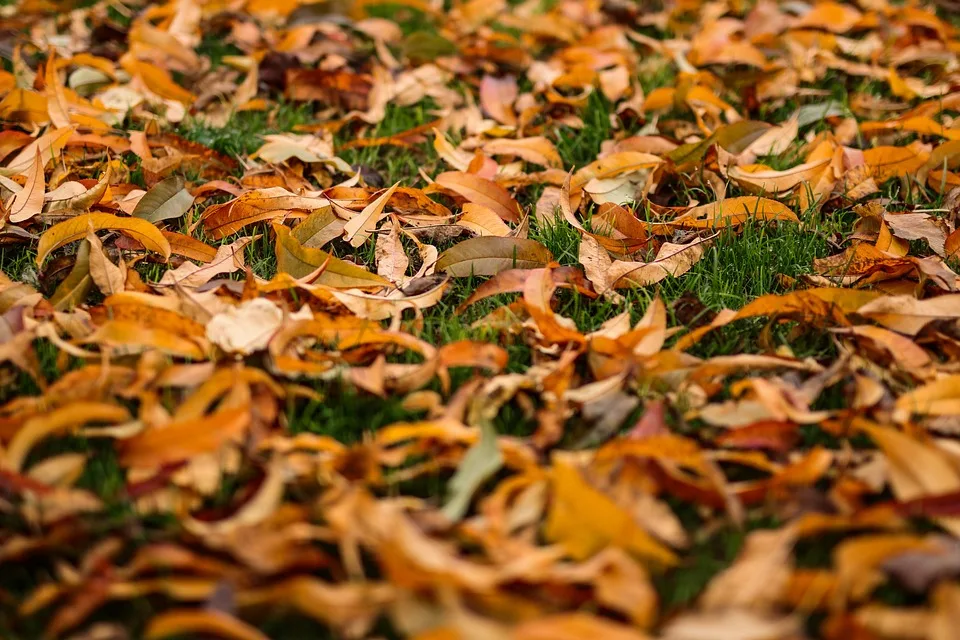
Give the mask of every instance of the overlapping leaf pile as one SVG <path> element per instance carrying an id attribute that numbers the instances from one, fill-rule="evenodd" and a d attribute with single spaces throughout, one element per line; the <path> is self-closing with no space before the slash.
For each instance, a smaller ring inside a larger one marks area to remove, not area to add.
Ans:
<path id="1" fill-rule="evenodd" d="M 310 4 L 292 0 L 105 2 L 69 9 L 41 0 L 4 5 L 0 79 L 1 349 L 5 402 L 0 411 L 0 627 L 5 637 L 291 637 L 286 621 L 307 619 L 346 637 L 686 640 L 953 638 L 960 618 L 960 280 L 953 269 L 960 244 L 960 36 L 941 8 L 885 2 L 669 2 L 662 6 L 563 0 Z M 656 289 L 723 255 L 745 227 L 826 235 L 820 224 L 847 217 L 850 232 L 827 237 L 831 252 L 739 309 L 705 309 L 694 300 L 663 302 Z M 305 406 L 336 406 L 346 388 L 384 406 L 393 397 L 414 419 L 373 430 L 357 418 L 350 442 L 291 420 Z M 262 114 L 266 124 L 291 103 L 306 103 L 310 117 L 291 131 L 263 135 L 252 154 L 232 156 L 182 136 L 184 124 L 230 128 L 237 114 Z M 596 126 L 583 117 L 599 100 L 611 130 L 598 155 L 576 165 L 576 140 Z M 398 148 L 421 169 L 385 182 L 376 158 Z M 430 118 L 410 129 L 381 135 L 388 114 L 420 105 Z M 455 310 L 477 320 L 454 339 L 426 330 Z M 757 337 L 749 350 L 719 352 L 704 345 L 749 328 Z M 812 335 L 828 345 L 823 356 L 799 355 L 788 344 Z M 718 540 L 745 541 L 732 563 L 712 557 Z M 561 313 L 561 299 L 588 306 L 595 326 Z M 706 567 L 706 579 L 684 596 L 683 576 Z M 369 164 L 348 163 L 346 154 L 373 148 Z M 512 421 L 533 425 L 510 435 L 499 430 Z M 651 299 L 638 315 L 637 288 Z"/>

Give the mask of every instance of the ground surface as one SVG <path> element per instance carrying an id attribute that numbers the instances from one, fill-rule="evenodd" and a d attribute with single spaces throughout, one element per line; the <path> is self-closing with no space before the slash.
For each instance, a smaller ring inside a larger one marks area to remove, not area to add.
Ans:
<path id="1" fill-rule="evenodd" d="M 716 2 L 326 2 L 268 1 L 56 4 L 30 0 L 0 6 L 0 271 L 0 636 L 6 638 L 271 637 L 795 639 L 952 638 L 960 620 L 960 421 L 960 281 L 954 271 L 960 246 L 960 9 L 953 4 Z"/>

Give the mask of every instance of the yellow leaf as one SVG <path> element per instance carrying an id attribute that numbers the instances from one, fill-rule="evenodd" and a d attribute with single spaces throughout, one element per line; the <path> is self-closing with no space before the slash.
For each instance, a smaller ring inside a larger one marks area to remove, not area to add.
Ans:
<path id="1" fill-rule="evenodd" d="M 695 228 L 706 229 L 740 225 L 751 219 L 760 220 L 782 220 L 799 223 L 799 219 L 791 209 L 777 201 L 760 197 L 744 196 L 729 198 L 690 209 L 669 224 L 685 228 Z"/>
<path id="2" fill-rule="evenodd" d="M 171 636 L 188 637 L 210 636 L 228 640 L 270 640 L 267 636 L 252 626 L 222 611 L 211 609 L 172 609 L 154 616 L 150 621 L 143 636 L 149 640 L 155 640 Z"/>
<path id="3" fill-rule="evenodd" d="M 121 406 L 97 402 L 75 402 L 67 404 L 56 410 L 36 416 L 25 423 L 8 444 L 4 458 L 4 466 L 15 471 L 21 471 L 29 453 L 38 442 L 52 435 L 90 423 L 108 423 L 115 424 L 130 419 L 130 413 Z"/>
<path id="4" fill-rule="evenodd" d="M 199 454 L 216 452 L 227 442 L 240 440 L 250 424 L 252 412 L 248 405 L 234 408 L 223 409 L 215 413 L 195 419 L 176 422 L 159 427 L 152 427 L 123 442 L 120 453 L 123 464 L 130 467 L 141 467 L 152 468 L 190 458 Z"/>
<path id="5" fill-rule="evenodd" d="M 274 224 L 273 228 L 276 234 L 276 251 L 278 270 L 289 274 L 295 278 L 303 278 L 316 271 L 321 267 L 325 267 L 314 282 L 336 288 L 362 288 L 390 286 L 390 281 L 359 266 L 340 259 L 322 250 L 303 246 L 292 234 L 290 229 L 280 224 Z"/>
<path id="6" fill-rule="evenodd" d="M 37 249 L 36 263 L 40 266 L 49 253 L 71 242 L 84 238 L 91 231 L 106 229 L 117 230 L 137 240 L 148 250 L 161 255 L 165 258 L 169 258 L 171 252 L 169 243 L 157 227 L 147 221 L 136 218 L 126 218 L 104 213 L 94 213 L 77 216 L 48 228 L 41 237 Z"/>
<path id="7" fill-rule="evenodd" d="M 162 98 L 179 102 L 185 105 L 191 105 L 197 97 L 193 94 L 175 83 L 167 71 L 150 63 L 138 60 L 128 53 L 120 59 L 120 64 L 130 75 L 138 77 L 151 92 Z"/>
<path id="8" fill-rule="evenodd" d="M 359 247 L 368 239 L 381 215 L 386 204 L 398 186 L 398 182 L 384 192 L 376 199 L 365 207 L 361 212 L 357 214 L 344 225 L 345 239 L 354 247 Z"/>
<path id="9" fill-rule="evenodd" d="M 56 127 L 68 127 L 71 123 L 68 111 L 68 104 L 62 87 L 59 83 L 59 79 L 56 70 L 56 62 L 55 49 L 51 47 L 45 65 L 44 88 L 47 99 L 47 107 L 51 123 Z"/>
<path id="10" fill-rule="evenodd" d="M 570 556 L 577 560 L 584 560 L 609 545 L 619 546 L 657 564 L 671 566 L 677 562 L 674 553 L 651 536 L 634 520 L 634 516 L 622 508 L 608 496 L 589 484 L 572 461 L 560 455 L 555 455 L 551 471 L 553 498 L 544 533 L 547 539 L 562 545 Z"/>

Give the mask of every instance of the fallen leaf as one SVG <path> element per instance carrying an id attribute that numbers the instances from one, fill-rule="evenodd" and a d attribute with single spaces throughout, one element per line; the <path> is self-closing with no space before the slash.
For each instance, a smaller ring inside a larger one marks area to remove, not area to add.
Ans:
<path id="1" fill-rule="evenodd" d="M 344 239 L 355 247 L 361 246 L 369 237 L 383 213 L 384 208 L 399 184 L 398 182 L 384 192 L 351 219 L 344 226 Z"/>
<path id="2" fill-rule="evenodd" d="M 507 222 L 518 222 L 520 218 L 520 208 L 517 203 L 504 188 L 493 182 L 472 174 L 460 172 L 447 172 L 439 174 L 435 179 L 436 183 L 460 195 L 468 201 L 484 206 L 492 210 L 503 220 Z"/>
<path id="3" fill-rule="evenodd" d="M 124 218 L 110 214 L 100 213 L 92 213 L 78 216 L 57 224 L 46 230 L 40 238 L 37 253 L 36 263 L 40 266 L 49 253 L 64 245 L 85 238 L 89 232 L 107 229 L 119 231 L 128 235 L 142 244 L 145 248 L 166 258 L 170 256 L 170 246 L 166 239 L 154 225 L 146 221 L 134 218 Z"/>
<path id="4" fill-rule="evenodd" d="M 172 609 L 159 614 L 150 619 L 143 636 L 149 640 L 187 634 L 208 634 L 231 640 L 265 640 L 269 638 L 255 628 L 222 611 L 189 609 Z"/>
<path id="5" fill-rule="evenodd" d="M 317 284 L 340 288 L 389 286 L 390 282 L 384 278 L 352 263 L 341 260 L 322 250 L 303 246 L 297 240 L 288 228 L 281 225 L 274 225 L 273 229 L 276 234 L 276 251 L 278 270 L 289 274 L 295 278 L 303 278 L 323 268 L 315 280 Z"/>
<path id="6" fill-rule="evenodd" d="M 553 256 L 546 247 L 536 241 L 516 238 L 508 238 L 489 236 L 482 236 L 463 241 L 440 254 L 436 264 L 436 270 L 446 272 L 455 277 L 468 277 L 474 275 L 494 275 L 506 269 L 528 269 L 541 267 L 553 260 Z"/>
<path id="7" fill-rule="evenodd" d="M 45 192 L 44 169 L 38 149 L 33 165 L 29 170 L 27 180 L 20 191 L 16 193 L 9 206 L 9 221 L 15 223 L 21 223 L 39 214 L 42 210 Z"/>
<path id="8" fill-rule="evenodd" d="M 180 176 L 163 179 L 155 185 L 141 198 L 132 212 L 133 216 L 154 223 L 164 220 L 182 217 L 193 206 L 194 198 L 184 187 L 184 181 Z"/>

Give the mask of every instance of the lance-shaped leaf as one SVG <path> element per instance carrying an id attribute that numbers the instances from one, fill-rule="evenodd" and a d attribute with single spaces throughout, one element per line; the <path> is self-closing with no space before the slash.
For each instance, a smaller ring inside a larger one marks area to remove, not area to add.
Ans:
<path id="1" fill-rule="evenodd" d="M 55 48 L 51 47 L 45 66 L 44 80 L 45 84 L 44 90 L 47 101 L 47 108 L 51 123 L 56 127 L 67 127 L 72 123 L 68 111 L 68 103 L 63 88 L 60 84 L 56 68 Z"/>
<path id="2" fill-rule="evenodd" d="M 100 240 L 94 233 L 90 232 L 86 237 L 90 247 L 90 256 L 89 260 L 90 274 L 94 282 L 104 295 L 108 296 L 123 291 L 126 279 L 126 268 L 121 258 L 120 266 L 114 265 L 107 255 Z"/>
<path id="3" fill-rule="evenodd" d="M 497 433 L 491 424 L 487 423 L 482 426 L 479 440 L 471 446 L 450 482 L 448 500 L 443 509 L 444 514 L 453 521 L 461 519 L 466 512 L 474 494 L 484 482 L 500 469 L 503 463 L 503 457 L 497 445 Z"/>
<path id="4" fill-rule="evenodd" d="M 170 245 L 171 249 L 171 254 L 178 255 L 194 260 L 206 263 L 214 259 L 217 254 L 218 249 L 202 242 L 190 236 L 181 233 L 163 230 L 162 233 Z"/>
<path id="5" fill-rule="evenodd" d="M 783 193 L 812 180 L 825 170 L 832 158 L 825 158 L 800 165 L 783 171 L 766 170 L 748 171 L 740 167 L 733 167 L 727 172 L 728 177 L 735 181 L 746 190 L 756 193 L 767 193 L 772 194 Z"/>
<path id="6" fill-rule="evenodd" d="M 357 214 L 344 225 L 345 239 L 354 247 L 359 247 L 365 242 L 375 228 L 378 221 L 383 213 L 384 207 L 400 183 L 396 183 L 363 209 L 359 214 Z"/>
<path id="7" fill-rule="evenodd" d="M 304 278 L 324 266 L 323 270 L 314 283 L 340 288 L 387 286 L 391 284 L 388 280 L 361 267 L 337 258 L 322 250 L 303 246 L 292 236 L 290 229 L 276 223 L 273 227 L 276 234 L 276 253 L 278 270 L 287 273 L 296 278 Z"/>
<path id="8" fill-rule="evenodd" d="M 760 220 L 780 220 L 799 222 L 799 218 L 789 207 L 775 200 L 752 196 L 728 198 L 692 208 L 669 224 L 689 228 L 719 228 L 740 225 L 751 219 Z"/>
<path id="9" fill-rule="evenodd" d="M 68 310 L 82 303 L 86 298 L 93 284 L 90 269 L 90 246 L 88 242 L 83 242 L 78 249 L 74 261 L 74 265 L 67 277 L 61 282 L 50 299 L 50 303 L 59 311 Z"/>
<path id="10" fill-rule="evenodd" d="M 126 218 L 104 213 L 94 213 L 77 216 L 52 226 L 42 235 L 38 244 L 36 261 L 39 266 L 52 251 L 67 244 L 85 238 L 88 232 L 106 229 L 116 230 L 137 240 L 149 251 L 162 255 L 165 259 L 169 257 L 171 252 L 169 243 L 157 227 L 147 221 L 135 218 Z"/>
<path id="11" fill-rule="evenodd" d="M 529 269 L 542 267 L 553 260 L 553 255 L 545 246 L 533 240 L 507 237 L 481 236 L 464 241 L 445 251 L 439 256 L 436 266 L 437 271 L 444 271 L 455 277 L 467 277 L 471 275 L 491 276 L 507 269 Z"/>
<path id="12" fill-rule="evenodd" d="M 9 220 L 14 223 L 18 223 L 28 220 L 41 212 L 43 207 L 45 189 L 44 172 L 44 165 L 38 150 L 34 162 L 27 172 L 27 180 L 22 189 L 14 197 L 10 206 Z"/>
<path id="13" fill-rule="evenodd" d="M 38 152 L 44 167 L 60 154 L 67 142 L 75 134 L 75 126 L 70 126 L 50 130 L 23 148 L 20 152 L 5 168 L 5 175 L 15 175 L 27 171 L 34 161 Z"/>
<path id="14" fill-rule="evenodd" d="M 269 637 L 250 625 L 222 611 L 211 609 L 188 609 L 184 608 L 165 611 L 153 617 L 144 632 L 144 637 L 150 640 L 156 640 L 173 636 L 184 637 L 210 636 L 228 640 L 268 640 Z"/>
<path id="15" fill-rule="evenodd" d="M 230 244 L 220 245 L 216 250 L 214 257 L 201 267 L 189 262 L 184 262 L 177 269 L 165 272 L 160 283 L 188 287 L 197 287 L 209 281 L 219 275 L 236 271 L 245 267 L 244 252 L 248 244 L 260 237 L 259 235 L 239 238 Z"/>
<path id="16" fill-rule="evenodd" d="M 134 217 L 141 218 L 152 223 L 168 219 L 178 218 L 184 215 L 193 205 L 194 198 L 184 187 L 184 179 L 180 176 L 174 176 L 165 179 L 153 186 L 139 201 L 133 212 Z"/>

